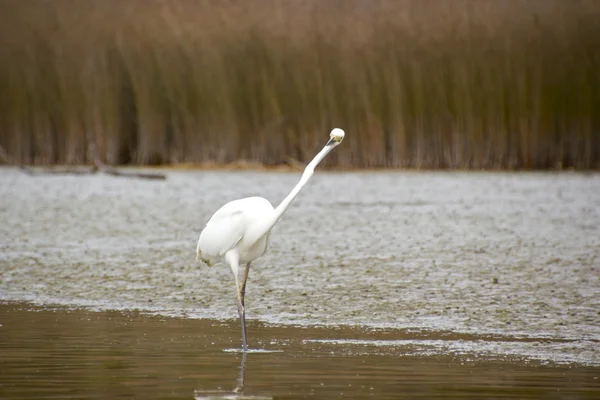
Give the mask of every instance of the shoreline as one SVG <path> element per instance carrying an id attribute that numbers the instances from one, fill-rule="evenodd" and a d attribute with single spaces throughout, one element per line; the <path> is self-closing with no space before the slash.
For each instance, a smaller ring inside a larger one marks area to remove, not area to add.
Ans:
<path id="1" fill-rule="evenodd" d="M 515 336 L 487 333 L 479 335 L 463 332 L 457 332 L 414 327 L 402 328 L 385 328 L 350 325 L 317 325 L 274 323 L 251 319 L 247 319 L 249 336 L 258 338 L 260 343 L 268 343 L 286 346 L 292 341 L 314 345 L 342 349 L 359 349 L 363 352 L 381 354 L 397 354 L 410 357 L 444 357 L 449 356 L 468 359 L 476 363 L 499 362 L 513 365 L 595 368 L 600 367 L 600 363 L 590 357 L 586 360 L 566 354 L 551 354 L 547 352 L 556 346 L 576 347 L 587 342 L 600 343 L 594 339 L 585 339 L 581 340 L 562 338 Z M 185 315 L 178 316 L 138 309 L 97 308 L 80 305 L 40 304 L 30 301 L 0 299 L 0 307 L 6 319 L 12 313 L 50 314 L 67 318 L 74 317 L 81 320 L 93 318 L 122 320 L 132 322 L 146 321 L 191 326 L 189 332 L 227 331 L 230 335 L 230 342 L 235 343 L 239 327 L 238 318 L 196 318 Z M 275 342 L 263 337 L 280 337 Z M 528 352 L 537 349 L 538 353 Z M 0 324 L 0 329 L 7 324 Z M 546 350 L 539 347 L 548 346 Z"/>

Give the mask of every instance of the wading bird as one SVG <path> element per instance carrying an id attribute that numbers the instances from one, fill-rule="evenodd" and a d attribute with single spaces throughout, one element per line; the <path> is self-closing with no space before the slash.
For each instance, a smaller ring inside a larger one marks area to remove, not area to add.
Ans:
<path id="1" fill-rule="evenodd" d="M 345 135 L 343 129 L 335 128 L 330 132 L 330 139 L 325 146 L 306 167 L 299 182 L 277 208 L 273 208 L 269 201 L 261 197 L 250 197 L 232 201 L 221 207 L 210 219 L 201 233 L 197 245 L 197 257 L 209 266 L 217 264 L 229 264 L 234 276 L 237 294 L 238 308 L 242 332 L 242 348 L 244 352 L 248 350 L 247 343 L 245 316 L 245 290 L 251 262 L 264 254 L 269 243 L 269 237 L 271 230 L 312 176 L 315 168 L 330 151 L 342 142 Z M 246 264 L 241 283 L 238 274 L 239 266 Z"/>

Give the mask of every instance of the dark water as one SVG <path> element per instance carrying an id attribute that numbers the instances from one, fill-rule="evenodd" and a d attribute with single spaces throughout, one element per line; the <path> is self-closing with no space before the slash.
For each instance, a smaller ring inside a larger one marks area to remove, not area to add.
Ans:
<path id="1" fill-rule="evenodd" d="M 457 340 L 441 336 L 430 338 L 414 332 L 398 331 L 376 332 L 357 329 L 327 329 L 311 327 L 274 327 L 255 322 L 250 324 L 250 345 L 273 352 L 251 352 L 244 358 L 241 353 L 226 350 L 239 348 L 239 325 L 235 322 L 145 316 L 136 312 L 92 312 L 80 310 L 47 309 L 12 303 L 0 304 L 0 354 L 0 399 L 53 399 L 62 398 L 95 399 L 159 398 L 182 399 L 237 398 L 358 398 L 393 399 L 401 398 L 522 399 L 597 399 L 600 395 L 600 368 L 572 365 L 542 365 L 500 355 L 487 357 L 468 352 L 426 353 L 412 340 L 420 335 L 421 340 Z M 376 345 L 377 340 L 407 342 L 406 346 Z M 359 344 L 355 341 L 372 342 L 372 345 Z"/>

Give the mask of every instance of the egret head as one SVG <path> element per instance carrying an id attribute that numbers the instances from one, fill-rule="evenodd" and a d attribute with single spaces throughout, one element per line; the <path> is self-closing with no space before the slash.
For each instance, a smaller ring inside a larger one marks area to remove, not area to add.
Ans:
<path id="1" fill-rule="evenodd" d="M 330 139 L 328 143 L 327 142 L 327 146 L 331 146 L 334 147 L 341 143 L 344 138 L 345 134 L 345 133 L 342 129 L 338 128 L 334 128 L 331 132 L 330 135 Z"/>

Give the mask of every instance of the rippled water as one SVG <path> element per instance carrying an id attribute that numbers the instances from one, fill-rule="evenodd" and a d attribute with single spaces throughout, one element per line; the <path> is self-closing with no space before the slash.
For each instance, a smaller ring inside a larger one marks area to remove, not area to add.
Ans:
<path id="1" fill-rule="evenodd" d="M 357 326 L 381 332 L 364 340 L 377 340 L 388 331 L 418 333 L 408 343 L 389 338 L 367 343 L 331 339 L 311 344 L 343 352 L 348 345 L 387 348 L 410 346 L 432 347 L 437 355 L 464 347 L 484 358 L 497 354 L 542 362 L 600 366 L 600 174 L 552 173 L 395 172 L 327 173 L 318 171 L 273 231 L 269 252 L 253 264 L 247 291 L 247 316 L 250 322 L 311 327 Z M 27 301 L 40 305 L 84 306 L 93 310 L 138 310 L 153 314 L 236 322 L 235 294 L 230 269 L 218 266 L 210 270 L 194 262 L 196 242 L 203 225 L 221 204 L 236 198 L 260 194 L 276 205 L 298 181 L 298 173 L 169 171 L 167 181 L 146 181 L 106 176 L 26 176 L 13 169 L 0 169 L 0 300 Z M 436 342 L 430 335 L 464 335 L 462 342 Z"/>

